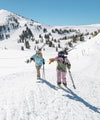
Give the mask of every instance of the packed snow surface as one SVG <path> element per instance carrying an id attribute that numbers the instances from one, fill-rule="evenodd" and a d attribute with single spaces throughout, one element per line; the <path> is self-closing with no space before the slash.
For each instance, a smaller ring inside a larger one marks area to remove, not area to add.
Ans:
<path id="1" fill-rule="evenodd" d="M 49 64 L 49 58 L 53 58 L 57 56 L 57 51 L 56 53 L 54 49 L 48 48 L 47 50 L 43 51 L 43 56 L 45 59 L 46 63 L 44 67 L 45 67 L 45 77 L 44 79 L 43 72 L 43 66 L 41 69 L 41 79 L 39 80 L 36 79 L 36 70 L 34 62 L 28 64 L 24 61 L 29 58 L 34 54 L 34 51 L 30 50 L 20 51 L 21 50 L 11 49 L 4 49 L 0 48 L 0 120 L 100 120 L 100 34 L 94 38 L 78 45 L 73 50 L 69 52 L 68 59 L 70 60 L 71 64 L 71 70 L 74 82 L 75 82 L 76 89 L 74 89 L 71 81 L 68 72 L 67 73 L 66 80 L 67 78 L 67 84 L 68 88 L 63 88 L 65 87 L 58 88 L 56 84 L 57 79 L 56 72 L 56 62 Z"/>

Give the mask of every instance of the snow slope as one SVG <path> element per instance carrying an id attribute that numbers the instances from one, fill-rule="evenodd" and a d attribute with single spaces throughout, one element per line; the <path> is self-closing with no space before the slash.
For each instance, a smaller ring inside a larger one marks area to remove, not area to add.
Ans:
<path id="1" fill-rule="evenodd" d="M 100 35 L 99 33 L 96 37 L 83 43 L 79 45 L 73 50 L 69 53 L 68 57 L 72 65 L 71 70 L 74 80 L 76 87 L 74 90 L 69 76 L 67 73 L 67 78 L 68 88 L 63 88 L 63 87 L 59 89 L 56 87 L 56 62 L 49 64 L 49 58 L 55 57 L 57 54 L 54 49 L 49 49 L 49 48 L 45 51 L 43 51 L 43 54 L 46 61 L 45 68 L 45 79 L 37 80 L 36 77 L 36 71 L 35 67 L 34 62 L 27 64 L 25 62 L 26 59 L 31 57 L 33 55 L 33 51 L 31 50 L 22 51 L 14 49 L 0 49 L 0 120 L 100 120 L 100 63 L 99 65 L 100 59 Z M 43 71 L 41 68 L 41 78 L 42 76 Z"/>
<path id="2" fill-rule="evenodd" d="M 21 16 L 10 12 L 6 10 L 0 10 L 0 49 L 15 49 L 20 50 L 22 46 L 26 50 L 25 44 L 25 40 L 29 41 L 31 51 L 32 50 L 34 49 L 34 46 L 37 46 L 38 48 L 38 44 L 36 45 L 36 41 L 38 40 L 41 45 L 41 42 L 42 38 L 44 43 L 46 40 L 45 35 L 49 35 L 49 40 L 52 41 L 53 45 L 57 48 L 59 43 L 58 40 L 61 40 L 61 47 L 68 47 L 68 42 L 71 41 L 73 45 L 73 35 L 77 35 L 79 36 L 83 34 L 84 36 L 84 40 L 86 41 L 88 39 L 92 38 L 95 31 L 98 32 L 100 32 L 100 24 L 89 25 L 73 26 L 52 26 L 41 24 L 32 20 L 27 19 Z M 28 37 L 24 38 L 23 42 L 19 40 L 22 39 L 19 37 L 23 34 L 22 33 L 26 31 L 27 27 L 29 28 L 33 35 L 30 39 L 28 35 Z M 46 32 L 44 32 L 44 29 L 46 29 Z M 65 37 L 68 37 L 68 39 L 65 39 Z M 79 38 L 77 38 L 78 40 L 79 43 Z M 32 40 L 33 38 L 34 40 L 34 41 Z M 64 46 L 62 44 L 63 42 Z M 68 32 L 63 32 L 66 31 Z M 40 37 L 41 34 L 41 39 Z M 56 38 L 56 43 L 55 41 Z M 3 34 L 3 38 L 2 36 Z"/>

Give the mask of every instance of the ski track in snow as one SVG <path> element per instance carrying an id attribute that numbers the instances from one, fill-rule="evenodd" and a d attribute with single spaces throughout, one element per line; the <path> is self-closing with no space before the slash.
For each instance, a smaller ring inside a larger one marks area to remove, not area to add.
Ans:
<path id="1" fill-rule="evenodd" d="M 99 120 L 100 118 L 100 113 L 98 113 L 97 107 L 93 106 L 92 107 L 93 102 L 92 101 L 90 105 L 89 102 L 85 101 L 85 97 L 84 99 L 77 95 L 78 91 L 74 91 L 74 90 L 70 85 L 71 89 L 63 88 L 63 87 L 58 89 L 55 84 L 50 82 L 43 79 L 39 80 L 34 79 L 35 75 L 33 76 L 34 73 L 30 72 L 31 73 L 27 72 L 28 73 L 21 73 L 11 74 L 4 77 L 0 78 L 2 80 L 2 84 L 0 84 L 0 89 L 2 90 L 0 94 L 1 95 L 3 95 L 0 98 L 0 119 L 3 120 L 35 120 L 33 119 L 40 120 L 52 120 L 50 119 L 59 120 L 77 120 L 77 118 L 80 118 L 80 120 L 88 119 L 89 120 L 93 119 L 94 120 Z M 81 115 L 84 116 L 84 118 L 81 118 Z M 23 78 L 27 79 L 27 81 L 23 81 L 25 80 Z M 97 118 L 94 116 L 98 116 Z"/>

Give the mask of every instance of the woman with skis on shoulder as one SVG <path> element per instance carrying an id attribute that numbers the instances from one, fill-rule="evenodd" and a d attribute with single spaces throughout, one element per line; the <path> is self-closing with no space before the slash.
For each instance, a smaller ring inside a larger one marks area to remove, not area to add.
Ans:
<path id="1" fill-rule="evenodd" d="M 34 55 L 30 57 L 31 58 L 27 60 L 27 63 L 31 62 L 33 60 L 35 63 L 36 68 L 37 72 L 37 79 L 40 79 L 41 75 L 40 74 L 40 70 L 42 66 L 42 64 L 45 64 L 45 59 L 44 61 L 43 55 L 41 51 L 41 49 L 40 49 L 36 51 L 36 55 L 35 53 Z"/>

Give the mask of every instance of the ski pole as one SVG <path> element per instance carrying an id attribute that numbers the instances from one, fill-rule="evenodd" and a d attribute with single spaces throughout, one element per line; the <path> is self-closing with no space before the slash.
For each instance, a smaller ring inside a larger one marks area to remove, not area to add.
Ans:
<path id="1" fill-rule="evenodd" d="M 69 71 L 69 75 L 71 79 L 73 86 L 74 89 L 76 89 L 73 79 L 70 69 L 67 71 Z"/>

